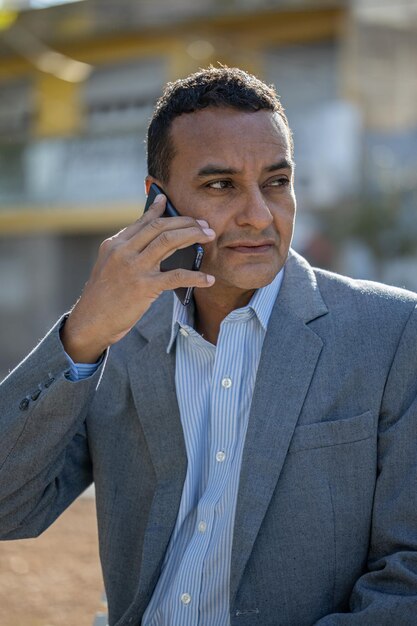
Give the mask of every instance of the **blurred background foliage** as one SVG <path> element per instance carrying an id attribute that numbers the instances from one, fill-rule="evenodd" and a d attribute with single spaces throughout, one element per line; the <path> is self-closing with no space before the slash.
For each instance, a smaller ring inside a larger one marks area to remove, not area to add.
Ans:
<path id="1" fill-rule="evenodd" d="M 379 280 L 417 291 L 417 0 L 173 0 L 0 0 L 0 320 L 1 324 L 0 375 L 7 373 L 60 314 L 72 306 L 87 278 L 101 240 L 137 218 L 145 202 L 143 180 L 146 173 L 144 138 L 151 110 L 165 83 L 213 63 L 240 66 L 277 86 L 294 132 L 298 215 L 294 244 L 312 263 L 356 277 Z"/>

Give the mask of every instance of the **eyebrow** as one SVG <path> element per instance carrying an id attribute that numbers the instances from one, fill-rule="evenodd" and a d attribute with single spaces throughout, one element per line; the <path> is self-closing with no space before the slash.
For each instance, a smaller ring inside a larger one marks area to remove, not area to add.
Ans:
<path id="1" fill-rule="evenodd" d="M 285 158 L 280 161 L 271 165 L 266 168 L 266 171 L 271 172 L 283 169 L 288 169 L 292 170 L 294 167 L 294 162 L 290 159 Z"/>
<path id="2" fill-rule="evenodd" d="M 233 175 L 238 174 L 241 172 L 233 168 L 229 168 L 219 165 L 213 164 L 209 164 L 198 170 L 197 177 L 201 178 L 209 176 L 218 175 Z M 293 161 L 285 158 L 278 162 L 272 164 L 266 167 L 264 171 L 271 172 L 278 171 L 284 169 L 288 169 L 292 170 L 294 166 Z"/>

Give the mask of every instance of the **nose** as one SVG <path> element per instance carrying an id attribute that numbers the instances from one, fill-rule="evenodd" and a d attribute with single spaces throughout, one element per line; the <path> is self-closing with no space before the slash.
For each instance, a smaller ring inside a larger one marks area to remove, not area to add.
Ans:
<path id="1" fill-rule="evenodd" d="M 260 231 L 266 229 L 273 221 L 273 217 L 269 209 L 261 190 L 257 187 L 246 191 L 241 200 L 242 204 L 236 218 L 237 224 L 240 226 L 250 226 Z"/>

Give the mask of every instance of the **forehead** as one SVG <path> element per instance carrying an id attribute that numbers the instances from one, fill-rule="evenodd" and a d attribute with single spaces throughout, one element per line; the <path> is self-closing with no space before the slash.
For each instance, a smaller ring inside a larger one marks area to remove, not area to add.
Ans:
<path id="1" fill-rule="evenodd" d="M 174 119 L 171 129 L 171 138 L 174 149 L 174 157 L 171 165 L 176 169 L 183 166 L 193 170 L 198 169 L 208 162 L 223 163 L 240 170 L 245 162 L 253 161 L 261 166 L 276 162 L 283 158 L 291 159 L 291 154 L 288 130 L 279 114 L 264 110 L 254 112 L 222 107 L 209 107 L 196 112 L 184 114 Z"/>

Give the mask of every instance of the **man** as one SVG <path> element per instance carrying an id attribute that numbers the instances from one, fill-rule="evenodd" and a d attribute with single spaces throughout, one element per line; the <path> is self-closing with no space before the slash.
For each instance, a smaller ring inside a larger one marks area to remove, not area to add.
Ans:
<path id="1" fill-rule="evenodd" d="M 138 221 L 103 243 L 91 276 L 77 305 L 2 384 L 1 529 L 3 539 L 33 536 L 41 532 L 95 478 L 101 559 L 109 605 L 109 625 L 237 626 L 242 625 L 403 626 L 417 623 L 417 295 L 316 270 L 290 249 L 295 211 L 293 151 L 287 119 L 274 90 L 239 69 L 211 68 L 169 85 L 156 107 L 148 134 L 148 188 L 155 181 L 167 194 L 182 217 L 162 218 L 166 198 L 158 201 Z M 175 250 L 199 242 L 205 251 L 201 273 L 181 270 L 160 273 L 159 264 Z M 180 286 L 195 287 L 193 304 L 184 308 L 170 291 Z"/>

